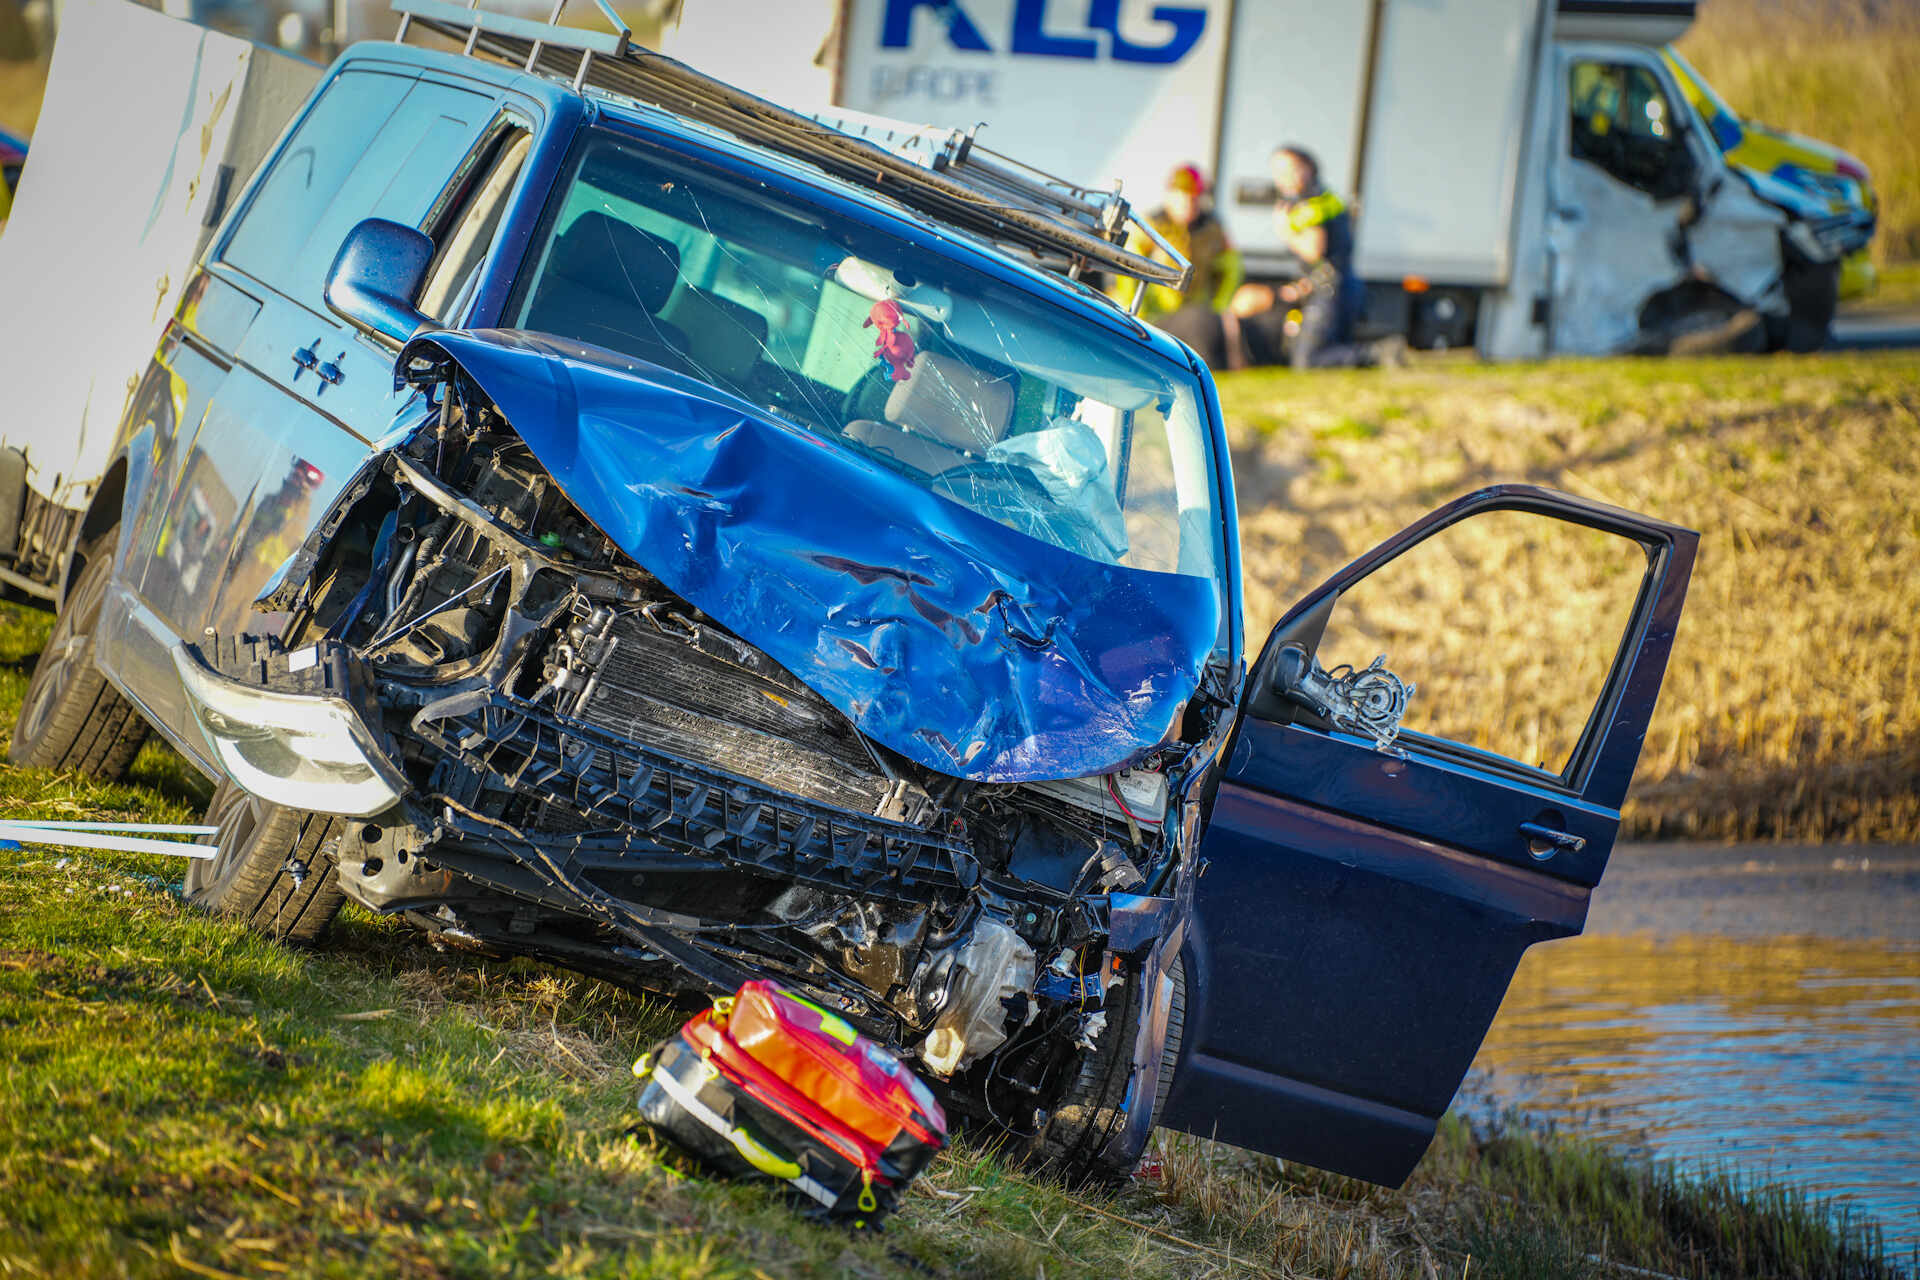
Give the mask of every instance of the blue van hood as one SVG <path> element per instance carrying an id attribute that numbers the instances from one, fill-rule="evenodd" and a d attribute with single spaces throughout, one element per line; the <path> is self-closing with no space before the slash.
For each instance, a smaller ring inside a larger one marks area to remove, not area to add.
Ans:
<path id="1" fill-rule="evenodd" d="M 399 369 L 438 353 L 458 364 L 491 400 L 575 504 L 618 546 L 671 590 L 786 667 L 881 744 L 932 770 L 982 783 L 1087 777 L 1131 766 L 1172 736 L 1214 644 L 1220 618 L 1215 586 L 1207 579 L 1121 567 L 1081 557 L 999 524 L 852 452 L 691 379 L 603 349 L 521 331 L 479 330 L 422 335 L 402 351 Z"/>

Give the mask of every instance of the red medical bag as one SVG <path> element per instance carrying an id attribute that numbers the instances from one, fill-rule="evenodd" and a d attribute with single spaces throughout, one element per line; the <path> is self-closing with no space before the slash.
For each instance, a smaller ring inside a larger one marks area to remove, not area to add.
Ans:
<path id="1" fill-rule="evenodd" d="M 633 1069 L 643 1082 L 639 1102 L 643 1119 L 675 1145 L 711 1167 L 731 1175 L 764 1175 L 785 1183 L 817 1204 L 826 1215 L 866 1225 L 894 1210 L 907 1185 L 947 1142 L 946 1117 L 925 1084 L 893 1054 L 856 1030 L 844 1019 L 767 981 L 752 981 L 695 1017 Z"/>

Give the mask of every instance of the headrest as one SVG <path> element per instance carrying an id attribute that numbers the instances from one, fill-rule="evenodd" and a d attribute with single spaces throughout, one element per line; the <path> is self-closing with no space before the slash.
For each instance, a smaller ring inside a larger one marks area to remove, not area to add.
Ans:
<path id="1" fill-rule="evenodd" d="M 981 452 L 1002 438 L 1009 423 L 1015 394 L 1011 379 L 989 379 L 981 371 L 957 359 L 922 351 L 916 355 L 908 380 L 895 384 L 885 406 L 885 418 L 955 448 Z"/>
<path id="2" fill-rule="evenodd" d="M 573 283 L 636 302 L 650 313 L 657 312 L 670 296 L 678 277 L 679 254 L 672 242 L 626 224 L 600 211 L 583 212 L 554 243 L 547 270 Z"/>
<path id="3" fill-rule="evenodd" d="M 699 370 L 729 382 L 738 383 L 762 358 L 769 322 L 759 313 L 735 301 L 690 286 L 681 292 L 664 318 L 687 335 L 687 351 Z"/>

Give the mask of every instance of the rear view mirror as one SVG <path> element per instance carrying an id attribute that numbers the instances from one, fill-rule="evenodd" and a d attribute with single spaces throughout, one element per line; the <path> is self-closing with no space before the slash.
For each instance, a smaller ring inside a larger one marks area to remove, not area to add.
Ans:
<path id="1" fill-rule="evenodd" d="M 413 227 L 372 217 L 357 224 L 343 242 L 327 276 L 324 297 L 330 309 L 366 333 L 402 344 L 431 322 L 415 305 L 435 251 L 431 239 Z"/>

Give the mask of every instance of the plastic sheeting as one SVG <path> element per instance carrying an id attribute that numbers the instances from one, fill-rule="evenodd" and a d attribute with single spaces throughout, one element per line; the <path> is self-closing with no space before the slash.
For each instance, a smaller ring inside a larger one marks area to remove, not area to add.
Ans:
<path id="1" fill-rule="evenodd" d="M 458 363 L 489 397 L 584 514 L 667 587 L 781 663 L 880 743 L 931 769 L 977 781 L 1010 782 L 1087 776 L 1129 767 L 1171 737 L 1220 629 L 1216 585 L 1209 579 L 1099 564 L 1002 525 L 799 427 L 780 422 L 689 378 L 600 349 L 518 331 L 484 330 L 416 338 L 399 364 L 440 351 Z"/>

